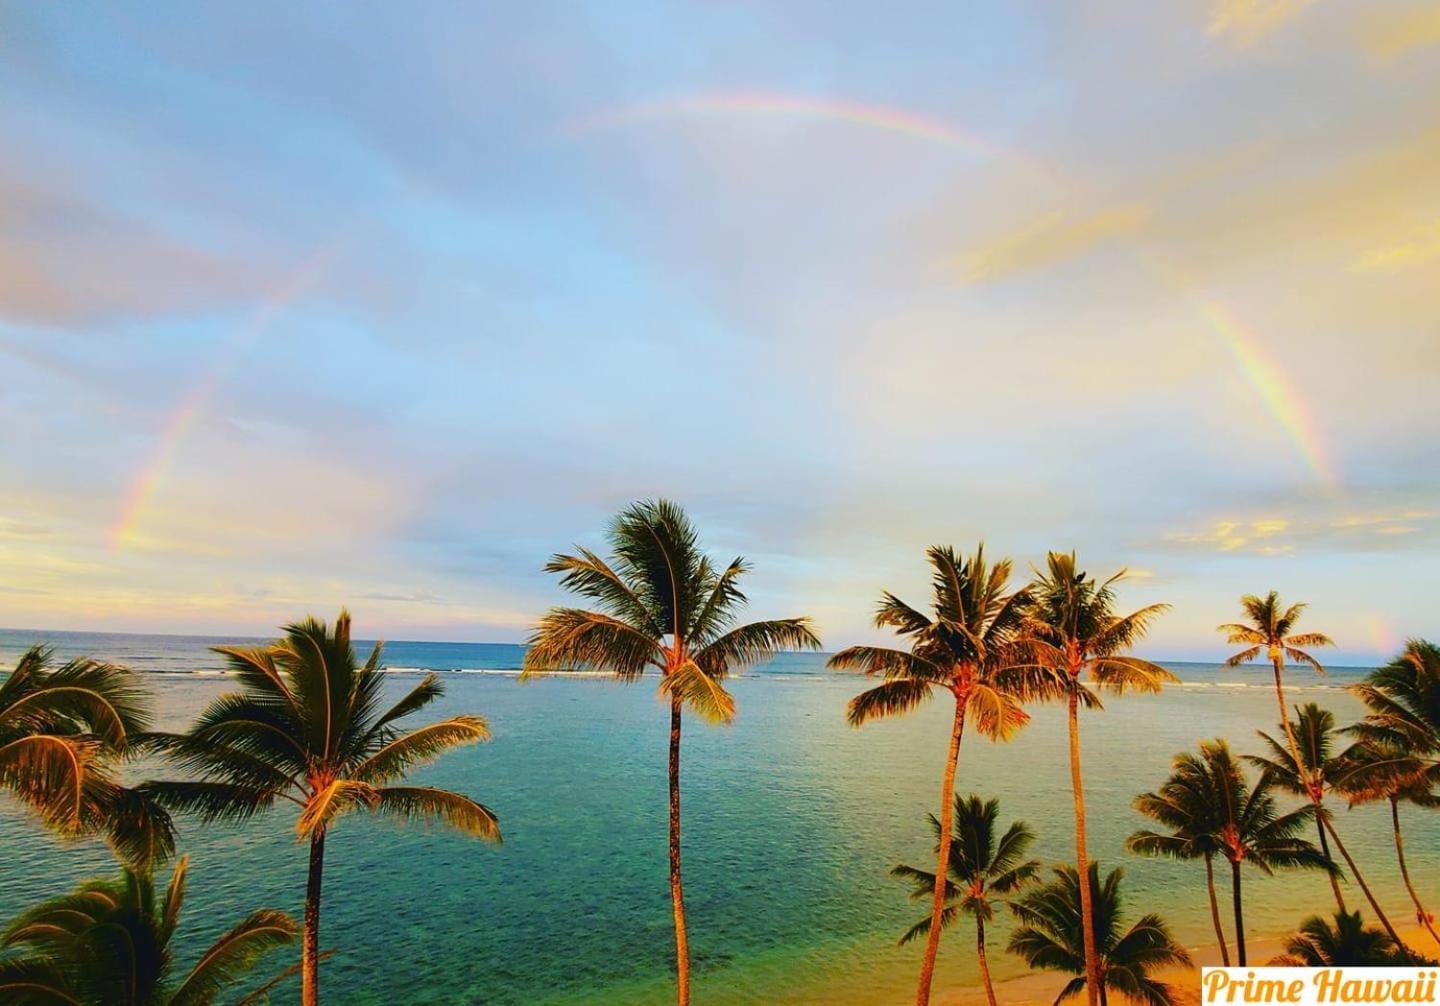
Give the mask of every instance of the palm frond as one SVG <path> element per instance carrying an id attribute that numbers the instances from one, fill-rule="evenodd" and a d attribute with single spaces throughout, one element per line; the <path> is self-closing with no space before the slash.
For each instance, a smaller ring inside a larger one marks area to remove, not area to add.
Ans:
<path id="1" fill-rule="evenodd" d="M 711 676 L 697 663 L 691 659 L 661 678 L 659 694 L 665 700 L 677 699 L 694 713 L 709 722 L 728 725 L 733 721 L 735 714 L 735 700 L 716 677 Z"/>
<path id="2" fill-rule="evenodd" d="M 930 698 L 931 683 L 920 679 L 896 678 L 877 685 L 854 697 L 847 706 L 847 719 L 851 726 L 858 727 L 872 719 L 893 717 L 911 711 Z"/>
<path id="3" fill-rule="evenodd" d="M 642 674 L 647 666 L 663 664 L 663 656 L 659 643 L 637 628 L 604 614 L 573 608 L 554 608 L 543 617 L 528 643 L 521 676 L 522 681 L 541 674 L 576 669 L 593 669 L 611 672 L 623 680 L 633 680 Z"/>
<path id="4" fill-rule="evenodd" d="M 382 787 L 376 791 L 378 796 L 377 808 L 380 812 L 415 822 L 434 821 L 473 836 L 500 844 L 501 836 L 498 819 L 488 807 L 460 794 L 441 789 L 425 787 Z"/>
<path id="5" fill-rule="evenodd" d="M 730 630 L 712 641 L 693 654 L 693 659 L 708 676 L 721 679 L 732 669 L 749 665 L 772 657 L 775 653 L 786 650 L 819 650 L 820 642 L 807 618 L 795 618 L 753 622 Z"/>
<path id="6" fill-rule="evenodd" d="M 391 740 L 349 771 L 354 779 L 368 783 L 379 784 L 403 777 L 411 768 L 427 763 L 447 751 L 460 746 L 489 740 L 490 734 L 486 721 L 479 716 L 462 715 L 414 729 Z"/>
<path id="7" fill-rule="evenodd" d="M 300 930 L 295 921 L 286 913 L 270 910 L 259 910 L 251 914 L 224 934 L 207 950 L 170 997 L 168 1006 L 208 1006 L 219 993 L 230 987 L 243 975 L 252 969 L 261 957 L 275 949 L 295 942 Z"/>

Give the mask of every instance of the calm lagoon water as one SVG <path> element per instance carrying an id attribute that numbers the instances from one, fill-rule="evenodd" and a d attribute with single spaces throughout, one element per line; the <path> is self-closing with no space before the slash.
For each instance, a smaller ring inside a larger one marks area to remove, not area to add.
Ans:
<path id="1" fill-rule="evenodd" d="M 661 1003 L 673 1000 L 669 978 L 672 933 L 666 876 L 666 716 L 649 683 L 626 686 L 593 678 L 516 683 L 517 646 L 396 642 L 385 650 L 397 693 L 424 667 L 450 672 L 434 714 L 479 713 L 490 719 L 494 741 L 451 754 L 419 775 L 424 782 L 468 792 L 500 814 L 504 847 L 356 816 L 343 820 L 328 841 L 323 944 L 339 951 L 321 976 L 326 991 L 347 1003 Z M 896 862 L 924 863 L 930 854 L 925 814 L 934 808 L 950 713 L 939 701 L 907 719 L 850 729 L 842 710 L 864 679 L 823 671 L 823 658 L 795 655 L 749 672 L 733 683 L 741 713 L 731 729 L 687 723 L 682 760 L 685 868 L 697 1002 L 716 1004 L 906 1001 L 918 948 L 897 949 L 893 942 L 921 913 L 886 872 Z M 1253 732 L 1277 720 L 1268 672 L 1176 663 L 1184 683 L 1159 696 L 1114 699 L 1081 722 L 1093 856 L 1125 867 L 1131 912 L 1160 911 L 1192 947 L 1211 940 L 1201 867 L 1127 857 L 1121 843 L 1143 820 L 1129 807 L 1132 796 L 1161 782 L 1173 752 L 1222 735 L 1243 753 L 1259 751 Z M 196 948 L 257 906 L 301 910 L 306 862 L 284 810 L 240 828 L 181 824 L 193 871 L 183 930 Z M 1004 819 L 1025 819 L 1039 836 L 1035 855 L 1056 862 L 1074 854 L 1063 711 L 1041 707 L 1030 727 L 1008 746 L 965 738 L 957 788 L 1001 797 Z M 177 729 L 227 685 L 204 638 L 0 631 L 0 667 L 32 641 L 48 638 L 63 655 L 86 653 L 149 671 L 162 725 Z M 0 917 L 111 866 L 103 846 L 60 844 L 8 805 L 0 805 Z M 1251 876 L 1247 905 L 1250 937 L 1279 934 L 1329 902 L 1328 884 L 1316 875 Z M 1338 826 L 1399 922 L 1411 919 L 1395 865 L 1385 808 L 1339 809 Z M 1440 816 L 1410 809 L 1404 817 L 1413 872 L 1423 892 L 1433 892 L 1440 875 Z M 1364 670 L 1338 669 L 1325 679 L 1294 672 L 1293 701 L 1320 701 L 1348 723 L 1360 707 L 1342 688 Z M 942 945 L 939 989 L 974 981 L 972 935 L 966 926 Z M 996 953 L 992 965 L 1002 977 L 1021 973 L 1015 961 Z"/>

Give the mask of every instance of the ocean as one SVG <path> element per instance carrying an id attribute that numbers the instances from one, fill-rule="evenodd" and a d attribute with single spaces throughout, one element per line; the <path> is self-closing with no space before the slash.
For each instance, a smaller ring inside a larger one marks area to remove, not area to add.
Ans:
<path id="1" fill-rule="evenodd" d="M 425 670 L 442 671 L 447 693 L 429 714 L 479 713 L 492 725 L 493 742 L 460 750 L 417 773 L 421 781 L 466 792 L 497 811 L 505 837 L 503 847 L 357 815 L 341 820 L 327 843 L 322 945 L 338 952 L 321 970 L 326 998 L 341 1003 L 642 1004 L 672 1002 L 671 925 L 666 868 L 666 709 L 656 701 L 653 680 L 630 685 L 585 677 L 518 684 L 519 645 L 401 642 L 387 643 L 385 663 L 397 692 Z M 697 1003 L 903 1002 L 911 995 L 919 947 L 896 948 L 895 939 L 925 912 L 887 872 L 896 863 L 926 864 L 933 854 L 925 813 L 935 810 L 950 711 L 940 700 L 903 719 L 850 729 L 843 708 L 866 679 L 824 670 L 822 655 L 790 653 L 733 681 L 740 714 L 732 728 L 687 721 L 683 749 L 683 852 Z M 1183 682 L 1156 696 L 1108 698 L 1104 710 L 1081 715 L 1092 858 L 1124 867 L 1127 917 L 1156 910 L 1192 948 L 1212 944 L 1202 865 L 1142 859 L 1123 853 L 1124 837 L 1148 823 L 1130 807 L 1133 796 L 1162 782 L 1173 753 L 1222 735 L 1241 753 L 1259 753 L 1256 729 L 1275 730 L 1277 713 L 1268 669 L 1169 664 Z M 293 834 L 293 814 L 280 810 L 245 826 L 204 826 L 182 820 L 181 844 L 193 861 L 180 940 L 192 954 L 255 907 L 301 911 L 307 857 Z M 1021 818 L 1039 835 L 1032 854 L 1049 863 L 1073 857 L 1072 815 L 1063 709 L 1040 706 L 1031 724 L 1007 745 L 965 737 L 956 790 L 1001 798 L 1002 823 Z M 81 653 L 121 663 L 147 674 L 161 726 L 177 730 L 228 684 L 209 638 L 0 630 L 0 668 L 32 642 L 49 641 L 62 658 Z M 0 919 L 112 865 L 103 845 L 58 841 L 6 802 L 0 802 Z M 1333 908 L 1328 883 L 1316 874 L 1246 875 L 1247 935 L 1252 942 L 1290 932 L 1303 916 Z M 1336 824 L 1398 926 L 1414 920 L 1395 865 L 1386 807 L 1341 807 Z M 1359 716 L 1359 703 L 1345 691 L 1366 669 L 1337 667 L 1325 678 L 1294 669 L 1287 691 L 1293 702 L 1318 701 L 1346 723 Z M 1434 892 L 1440 875 L 1440 814 L 1403 810 L 1410 866 L 1423 896 Z M 942 942 L 937 990 L 975 982 L 973 930 L 964 923 Z M 1024 968 L 1003 952 L 1004 923 L 989 941 L 997 979 L 1021 974 Z M 1346 889 L 1352 908 L 1363 900 L 1353 884 Z"/>

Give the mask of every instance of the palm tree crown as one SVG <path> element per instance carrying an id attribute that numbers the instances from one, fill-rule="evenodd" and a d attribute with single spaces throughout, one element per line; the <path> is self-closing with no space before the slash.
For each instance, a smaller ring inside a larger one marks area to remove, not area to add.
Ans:
<path id="1" fill-rule="evenodd" d="M 1077 569 L 1075 553 L 1050 552 L 1046 569 L 1034 582 L 1025 621 L 1026 639 L 1034 665 L 1046 675 L 1047 693 L 1056 698 L 1075 694 L 1082 707 L 1100 708 L 1100 691 L 1158 693 L 1164 685 L 1178 681 L 1178 677 L 1158 664 L 1125 654 L 1144 636 L 1153 620 L 1169 608 L 1167 604 L 1150 604 L 1126 615 L 1117 614 L 1114 587 L 1128 575 L 1123 569 L 1102 582 Z"/>
<path id="2" fill-rule="evenodd" d="M 1408 754 L 1409 762 L 1394 764 L 1394 771 L 1402 775 L 1419 776 L 1428 784 L 1440 783 L 1440 646 L 1424 640 L 1409 640 L 1402 653 L 1382 667 L 1373 671 L 1360 683 L 1350 688 L 1367 706 L 1367 715 L 1350 730 L 1361 739 L 1383 750 Z"/>
<path id="3" fill-rule="evenodd" d="M 284 799 L 299 808 L 295 831 L 303 837 L 325 832 L 340 816 L 360 808 L 402 818 L 435 820 L 495 842 L 501 837 L 493 812 L 470 798 L 436 788 L 392 785 L 414 768 L 456 746 L 490 739 L 484 719 L 464 714 L 412 730 L 398 724 L 444 694 L 439 676 L 431 673 L 390 707 L 383 706 L 384 675 L 379 669 L 383 645 L 377 642 L 365 664 L 358 664 L 350 640 L 351 617 L 343 610 L 331 629 L 314 617 L 286 627 L 283 641 L 260 647 L 218 647 L 240 688 L 211 702 L 187 734 L 151 734 L 151 743 L 198 776 L 194 781 L 150 782 L 143 787 L 174 809 L 197 814 L 204 820 L 244 820 Z"/>
<path id="4" fill-rule="evenodd" d="M 293 942 L 300 929 L 287 914 L 268 910 L 255 911 L 220 937 L 185 975 L 175 974 L 175 937 L 184 900 L 187 860 L 179 860 L 164 894 L 157 894 L 152 877 L 126 868 L 118 879 L 94 879 L 81 884 L 73 893 L 47 901 L 21 914 L 5 931 L 0 959 L 0 999 L 18 1006 L 205 1006 L 233 987 L 268 951 Z"/>
<path id="5" fill-rule="evenodd" d="M 1240 603 L 1248 621 L 1221 625 L 1218 630 L 1227 634 L 1227 642 L 1246 647 L 1226 660 L 1226 666 L 1233 667 L 1252 661 L 1264 651 L 1271 662 L 1279 661 L 1282 668 L 1286 660 L 1307 664 L 1320 673 L 1324 673 L 1323 665 L 1303 648 L 1333 645 L 1332 639 L 1321 633 L 1296 633 L 1292 631 L 1306 608 L 1305 602 L 1283 606 L 1277 591 L 1272 590 L 1264 597 L 1244 595 Z"/>
<path id="6" fill-rule="evenodd" d="M 68 835 L 105 834 L 118 855 L 142 870 L 170 856 L 174 846 L 173 825 L 164 810 L 137 792 L 116 783 L 113 765 L 130 753 L 149 725 L 148 709 L 134 674 L 120 666 L 80 657 L 53 668 L 53 649 L 37 645 L 27 650 L 0 683 L 0 788 L 9 791 L 57 831 Z"/>
<path id="7" fill-rule="evenodd" d="M 1178 989 L 1154 977 L 1158 971 L 1192 964 L 1188 953 L 1174 938 L 1165 922 L 1155 914 L 1145 914 L 1127 929 L 1122 928 L 1121 869 L 1113 870 L 1101 881 L 1098 862 L 1090 862 L 1087 873 L 1099 965 L 1100 999 L 1105 1002 L 1107 992 L 1115 992 L 1128 1000 L 1148 1006 L 1174 1006 L 1182 1000 Z M 1054 868 L 1054 879 L 1011 906 L 1022 926 L 1012 934 L 1008 949 L 1033 969 L 1057 971 L 1075 976 L 1062 990 L 1056 1002 L 1082 994 L 1087 984 L 1079 873 L 1069 865 Z"/>
<path id="8" fill-rule="evenodd" d="M 949 926 L 960 913 L 970 915 L 982 923 L 992 921 L 997 900 L 1013 895 L 1039 874 L 1041 861 L 1023 858 L 1036 837 L 1024 822 L 1012 822 L 1002 835 L 998 833 L 999 799 L 982 800 L 976 793 L 966 798 L 954 797 L 954 826 L 946 887 L 947 907 L 942 917 L 942 926 Z M 892 876 L 912 882 L 912 900 L 930 899 L 935 885 L 934 872 L 900 864 L 891 870 Z M 909 929 L 900 939 L 902 945 L 928 933 L 931 919 L 927 916 Z M 927 817 L 938 841 L 941 824 L 934 814 Z"/>
<path id="9" fill-rule="evenodd" d="M 828 662 L 833 669 L 858 669 L 884 682 L 853 698 L 847 710 L 852 725 L 909 712 L 930 697 L 933 688 L 948 690 L 967 703 L 967 720 L 992 739 L 1007 739 L 1029 720 L 1022 706 L 1025 678 L 1007 670 L 1020 661 L 1016 647 L 1028 594 L 1025 590 L 1006 592 L 1012 564 L 1007 559 L 987 565 L 982 544 L 972 558 L 961 560 L 950 546 L 932 546 L 926 553 L 932 572 L 932 618 L 885 591 L 874 619 L 876 627 L 891 628 L 910 645 L 908 650 L 870 646 L 853 646 L 836 653 Z"/>
<path id="10" fill-rule="evenodd" d="M 650 669 L 660 672 L 662 696 L 677 698 L 692 711 L 713 722 L 729 722 L 735 714 L 734 699 L 722 685 L 730 670 L 767 659 L 779 650 L 820 648 L 808 618 L 790 618 L 735 625 L 747 599 L 737 583 L 752 567 L 740 556 L 721 569 L 700 549 L 695 526 L 675 503 L 662 500 L 636 503 L 615 517 L 608 534 L 613 556 L 609 562 L 590 550 L 577 547 L 577 555 L 556 554 L 544 569 L 561 575 L 561 586 L 596 603 L 598 610 L 558 606 L 545 615 L 529 641 L 522 677 L 580 668 L 599 669 L 631 682 Z"/>
<path id="11" fill-rule="evenodd" d="M 1269 961 L 1270 966 L 1311 967 L 1358 966 L 1385 966 L 1409 963 L 1399 952 L 1393 940 L 1381 929 L 1364 925 L 1360 912 L 1342 912 L 1335 913 L 1333 923 L 1319 916 L 1312 916 L 1303 921 L 1298 931 L 1285 941 L 1285 953 Z"/>

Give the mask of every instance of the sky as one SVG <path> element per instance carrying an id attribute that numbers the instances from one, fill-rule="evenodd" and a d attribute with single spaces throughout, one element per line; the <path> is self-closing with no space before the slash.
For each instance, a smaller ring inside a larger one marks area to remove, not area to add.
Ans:
<path id="1" fill-rule="evenodd" d="M 261 635 L 298 616 L 351 607 L 359 633 L 390 638 L 518 641 L 560 593 L 543 561 L 577 543 L 599 547 L 608 517 L 631 500 L 664 495 L 687 506 L 716 557 L 748 556 L 754 616 L 813 615 L 829 648 L 883 637 L 869 622 L 881 589 L 925 600 L 924 547 L 940 542 L 1014 558 L 1018 580 L 1051 549 L 1071 550 L 1096 574 L 1129 567 L 1124 603 L 1170 602 L 1143 652 L 1179 660 L 1218 657 L 1240 594 L 1273 590 L 1310 604 L 1306 625 L 1336 637 L 1335 660 L 1369 661 L 1440 625 L 1440 4 L 1376 0 L 1103 0 L 1093 3 L 680 3 L 67 5 L 0 0 L 0 626 Z"/>

